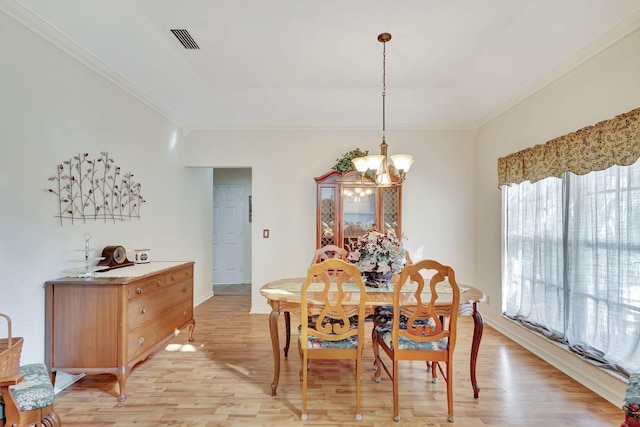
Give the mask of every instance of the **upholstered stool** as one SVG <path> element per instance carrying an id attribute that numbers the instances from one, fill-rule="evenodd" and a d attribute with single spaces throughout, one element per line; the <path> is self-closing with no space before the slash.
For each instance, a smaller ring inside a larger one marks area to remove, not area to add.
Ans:
<path id="1" fill-rule="evenodd" d="M 41 424 L 48 427 L 54 427 L 62 425 L 54 409 L 54 391 L 48 371 L 45 365 L 41 363 L 20 366 L 19 374 L 13 377 L 0 379 L 0 426 L 26 426 L 34 424 Z"/>
<path id="2" fill-rule="evenodd" d="M 635 373 L 630 376 L 624 399 L 623 410 L 625 414 L 625 420 L 620 427 L 640 427 L 640 373 Z"/>

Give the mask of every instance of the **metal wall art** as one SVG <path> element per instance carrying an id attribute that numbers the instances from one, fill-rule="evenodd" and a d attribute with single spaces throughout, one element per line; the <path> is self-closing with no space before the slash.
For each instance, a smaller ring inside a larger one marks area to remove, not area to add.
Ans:
<path id="1" fill-rule="evenodd" d="M 66 219 L 73 224 L 77 221 L 100 220 L 107 222 L 130 221 L 135 218 L 140 219 L 140 207 L 145 201 L 141 194 L 141 184 L 133 181 L 134 174 L 130 172 L 123 173 L 106 151 L 101 153 L 97 159 L 89 159 L 89 153 L 79 154 L 57 165 L 56 175 L 49 177 L 49 181 L 53 183 L 53 187 L 45 190 L 58 196 L 58 210 L 56 215 L 60 220 L 61 226 Z"/>

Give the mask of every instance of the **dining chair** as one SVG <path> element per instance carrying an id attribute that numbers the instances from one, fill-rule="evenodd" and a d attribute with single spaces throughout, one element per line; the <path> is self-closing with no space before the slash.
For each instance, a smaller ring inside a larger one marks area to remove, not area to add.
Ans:
<path id="1" fill-rule="evenodd" d="M 396 422 L 400 420 L 399 411 L 399 373 L 398 366 L 400 361 L 421 361 L 434 362 L 433 370 L 438 369 L 442 375 L 446 383 L 448 415 L 447 420 L 453 423 L 453 355 L 456 342 L 457 322 L 460 294 L 453 269 L 432 260 L 424 260 L 404 267 L 394 288 L 393 301 L 393 317 L 391 323 L 374 326 L 373 339 L 373 352 L 378 368 L 375 373 L 375 381 L 379 382 L 383 369 L 392 381 L 394 414 L 393 418 Z M 410 309 L 401 306 L 401 296 L 408 291 L 417 301 L 417 306 Z M 380 349 L 387 355 L 391 369 L 384 363 Z M 401 322 L 401 314 L 407 321 Z M 444 371 L 440 363 L 447 365 Z"/>
<path id="2" fill-rule="evenodd" d="M 335 258 L 345 260 L 348 254 L 347 250 L 341 247 L 334 245 L 325 245 L 315 251 L 311 264 L 311 265 L 319 263 L 328 259 Z"/>
<path id="3" fill-rule="evenodd" d="M 372 318 L 374 324 L 374 328 L 372 328 L 372 339 L 375 332 L 375 326 L 384 325 L 391 322 L 393 318 L 393 306 L 387 305 L 382 306 L 375 306 Z M 409 251 L 406 251 L 405 259 L 406 258 L 405 266 L 413 264 L 413 262 L 409 254 Z M 394 273 L 391 282 L 396 283 L 399 279 L 399 275 Z M 405 321 L 406 323 L 406 319 L 401 313 L 400 317 L 401 321 Z M 374 359 L 374 371 L 377 367 L 376 361 Z M 430 363 L 427 364 L 430 366 Z"/>
<path id="4" fill-rule="evenodd" d="M 346 359 L 355 361 L 356 395 L 356 420 L 362 419 L 361 410 L 361 363 L 364 344 L 364 322 L 359 320 L 364 319 L 366 296 L 366 289 L 357 266 L 340 259 L 329 259 L 309 267 L 307 276 L 301 288 L 301 315 L 302 323 L 299 328 L 298 346 L 301 360 L 302 402 L 301 420 L 307 420 L 307 396 L 309 369 L 308 364 L 309 360 L 326 359 Z M 358 288 L 358 293 L 345 294 L 345 286 Z M 331 276 L 331 271 L 340 271 L 336 278 Z"/>
<path id="5" fill-rule="evenodd" d="M 348 253 L 346 249 L 333 245 L 325 245 L 315 251 L 311 263 L 313 265 L 332 258 L 346 260 Z M 285 326 L 285 341 L 284 354 L 287 358 L 290 345 L 291 325 L 290 312 L 284 312 Z M 329 273 L 332 276 L 336 276 L 338 272 L 334 271 Z"/>

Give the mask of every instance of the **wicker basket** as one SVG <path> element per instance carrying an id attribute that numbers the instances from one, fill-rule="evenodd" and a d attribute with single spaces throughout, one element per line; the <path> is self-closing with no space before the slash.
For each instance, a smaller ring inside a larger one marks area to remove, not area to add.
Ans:
<path id="1" fill-rule="evenodd" d="M 0 338 L 0 378 L 13 376 L 17 374 L 19 370 L 21 352 L 24 341 L 22 337 L 12 337 L 11 326 L 11 321 L 10 317 L 4 314 L 0 313 L 0 316 L 5 318 L 7 322 L 8 338 Z"/>

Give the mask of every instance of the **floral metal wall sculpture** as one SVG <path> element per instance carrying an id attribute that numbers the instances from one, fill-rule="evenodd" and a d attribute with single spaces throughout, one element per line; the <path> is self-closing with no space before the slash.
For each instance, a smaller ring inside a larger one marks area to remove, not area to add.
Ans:
<path id="1" fill-rule="evenodd" d="M 49 181 L 53 183 L 53 187 L 46 190 L 58 196 L 58 210 L 56 217 L 60 218 L 60 225 L 66 219 L 73 224 L 77 221 L 96 220 L 113 221 L 130 221 L 134 218 L 140 219 L 140 207 L 145 201 L 141 194 L 141 184 L 133 181 L 134 174 L 129 172 L 123 173 L 106 151 L 101 153 L 97 159 L 89 159 L 89 153 L 79 154 L 57 165 L 56 175 L 49 177 Z"/>

